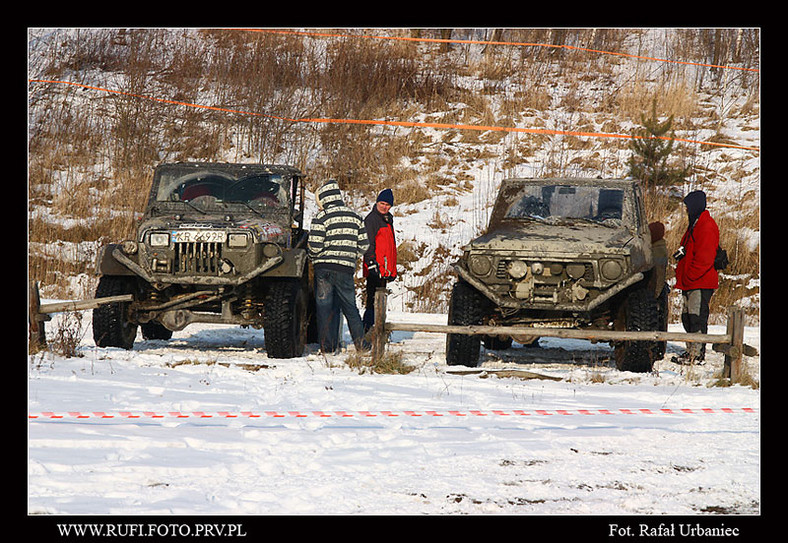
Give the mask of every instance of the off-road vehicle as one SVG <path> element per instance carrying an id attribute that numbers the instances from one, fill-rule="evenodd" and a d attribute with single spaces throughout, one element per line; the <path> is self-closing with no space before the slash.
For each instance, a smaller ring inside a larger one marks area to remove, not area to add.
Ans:
<path id="1" fill-rule="evenodd" d="M 234 324 L 264 329 L 266 353 L 272 358 L 288 358 L 301 355 L 305 346 L 309 289 L 306 247 L 308 232 L 303 229 L 304 192 L 301 172 L 294 167 L 277 165 L 199 163 L 161 164 L 155 171 L 147 205 L 138 227 L 135 239 L 105 246 L 99 252 L 96 269 L 99 279 L 96 298 L 132 294 L 134 301 L 102 305 L 93 311 L 93 335 L 97 346 L 132 349 L 139 326 L 145 339 L 170 339 L 173 333 L 194 322 Z"/>
<path id="2" fill-rule="evenodd" d="M 651 240 L 640 190 L 635 181 L 590 179 L 509 179 L 503 181 L 491 214 L 486 232 L 463 248 L 463 255 L 455 267 L 459 277 L 452 290 L 449 311 L 449 325 L 483 324 L 496 326 L 588 328 L 606 330 L 658 330 L 657 301 L 648 285 L 652 272 Z M 482 342 L 490 349 L 509 348 L 513 339 L 504 331 L 498 336 L 447 334 L 447 364 L 477 366 Z M 656 345 L 652 342 L 635 340 L 613 343 L 617 369 L 642 372 L 651 370 Z M 513 338 L 527 346 L 539 338 L 536 328 L 534 334 Z"/>

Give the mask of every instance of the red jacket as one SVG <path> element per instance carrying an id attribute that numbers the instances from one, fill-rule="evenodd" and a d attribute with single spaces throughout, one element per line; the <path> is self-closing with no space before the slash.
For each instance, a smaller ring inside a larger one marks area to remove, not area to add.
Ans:
<path id="1" fill-rule="evenodd" d="M 681 244 L 685 250 L 685 255 L 678 263 L 676 269 L 676 286 L 679 290 L 708 289 L 716 289 L 719 285 L 717 272 L 714 268 L 714 262 L 719 242 L 719 228 L 706 209 L 698 217 L 694 226 L 689 228 L 682 238 Z"/>
<path id="2" fill-rule="evenodd" d="M 378 274 L 382 278 L 394 279 L 397 275 L 397 249 L 394 232 L 392 215 L 388 213 L 383 215 L 373 208 L 364 220 L 369 239 L 369 248 L 363 258 L 363 276 L 368 276 L 368 268 L 376 265 Z"/>

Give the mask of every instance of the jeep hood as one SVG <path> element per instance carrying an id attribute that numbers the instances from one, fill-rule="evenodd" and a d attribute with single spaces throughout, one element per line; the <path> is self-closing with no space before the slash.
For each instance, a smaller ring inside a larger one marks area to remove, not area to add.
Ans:
<path id="1" fill-rule="evenodd" d="M 592 252 L 598 250 L 624 250 L 632 241 L 635 236 L 625 228 L 614 228 L 586 223 L 579 225 L 550 225 L 534 222 L 522 225 L 501 227 L 490 233 L 478 237 L 467 246 L 466 250 L 513 252 L 544 255 L 549 254 L 578 254 Z"/>

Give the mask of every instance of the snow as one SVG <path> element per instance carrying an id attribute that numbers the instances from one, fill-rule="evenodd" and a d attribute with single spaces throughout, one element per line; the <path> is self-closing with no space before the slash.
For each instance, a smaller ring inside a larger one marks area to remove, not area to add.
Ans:
<path id="1" fill-rule="evenodd" d="M 443 334 L 394 332 L 387 349 L 401 352 L 415 370 L 405 375 L 385 375 L 351 369 L 345 362 L 354 349 L 326 357 L 311 344 L 303 357 L 289 360 L 267 359 L 263 331 L 216 325 L 193 325 L 166 341 L 137 341 L 133 351 L 95 347 L 87 332 L 75 357 L 64 358 L 49 351 L 28 358 L 28 431 L 28 512 L 34 515 L 156 515 L 240 516 L 300 515 L 758 515 L 760 511 L 760 390 L 745 386 L 711 386 L 722 365 L 722 354 L 709 352 L 705 365 L 689 368 L 672 364 L 668 358 L 684 346 L 672 343 L 651 375 L 615 371 L 607 344 L 544 338 L 538 351 L 518 346 L 501 353 L 483 351 L 483 363 L 474 371 L 445 366 Z M 445 323 L 445 315 L 391 313 L 389 320 Z M 497 375 L 493 368 L 526 370 L 553 380 Z M 759 349 L 759 328 L 747 328 L 745 342 Z M 746 358 L 748 371 L 757 376 L 760 357 Z M 47 330 L 56 330 L 58 314 Z"/>

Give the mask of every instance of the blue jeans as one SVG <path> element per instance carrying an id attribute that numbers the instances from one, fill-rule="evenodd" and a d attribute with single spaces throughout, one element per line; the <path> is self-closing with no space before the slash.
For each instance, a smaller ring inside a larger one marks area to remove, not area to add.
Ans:
<path id="1" fill-rule="evenodd" d="M 363 344 L 364 328 L 355 300 L 355 286 L 352 272 L 348 273 L 322 269 L 314 269 L 316 311 L 319 343 L 324 352 L 335 352 L 339 345 L 338 328 L 335 321 L 338 314 L 336 307 L 344 314 L 351 336 L 357 348 Z"/>

